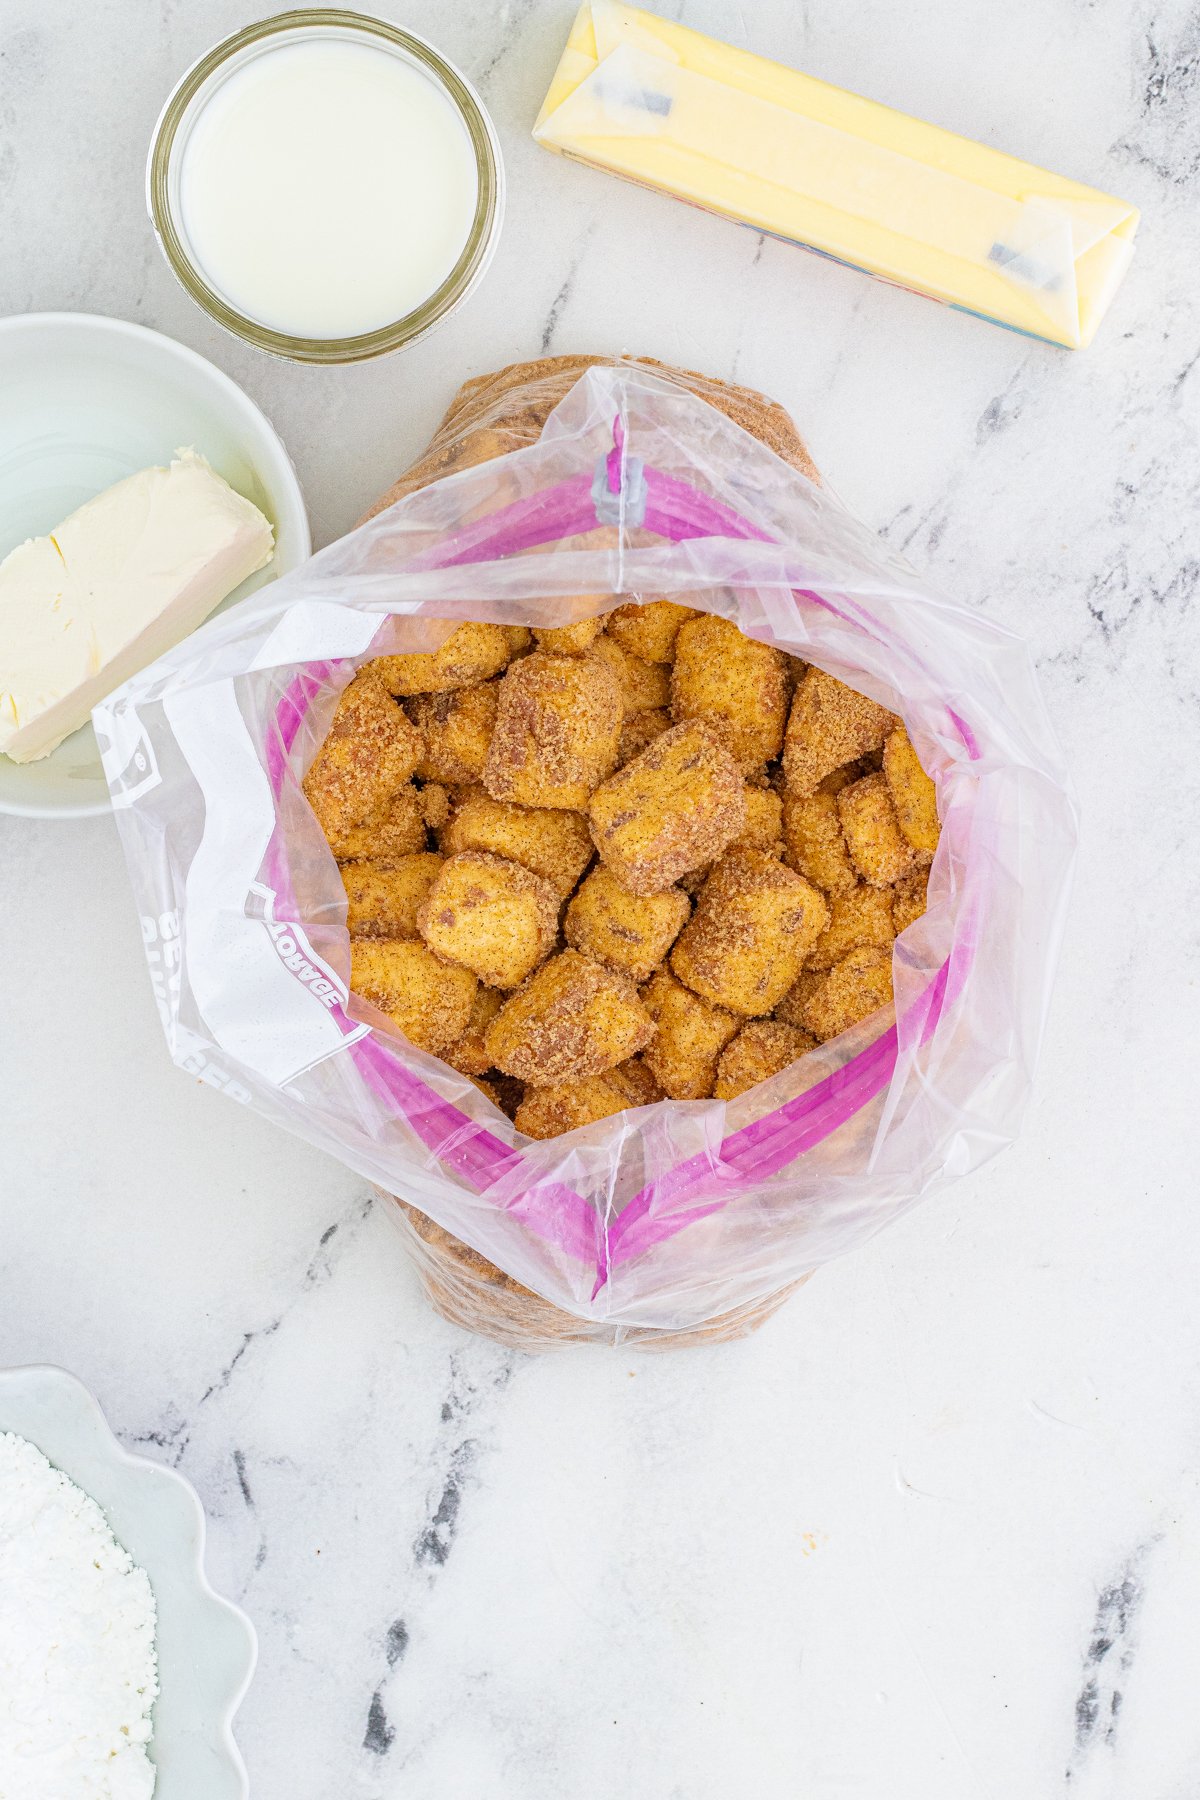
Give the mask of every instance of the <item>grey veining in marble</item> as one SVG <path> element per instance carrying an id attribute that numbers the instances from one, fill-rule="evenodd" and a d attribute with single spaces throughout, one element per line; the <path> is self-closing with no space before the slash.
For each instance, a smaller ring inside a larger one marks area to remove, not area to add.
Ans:
<path id="1" fill-rule="evenodd" d="M 1200 1789 L 1200 1486 L 1196 1093 L 1200 770 L 1200 16 L 1191 0 L 860 1 L 664 0 L 685 21 L 1132 199 L 1145 214 L 1134 266 L 1092 351 L 1074 356 L 987 326 L 535 149 L 527 132 L 567 33 L 572 0 L 396 0 L 392 15 L 435 38 L 480 84 L 504 141 L 511 201 L 497 260 L 468 307 L 409 355 L 357 369 L 308 370 L 268 361 L 220 334 L 176 288 L 155 247 L 141 196 L 145 144 L 166 91 L 192 58 L 249 15 L 235 0 L 6 0 L 0 12 L 0 312 L 80 307 L 134 318 L 177 336 L 224 366 L 266 408 L 296 458 L 320 543 L 343 531 L 420 447 L 461 378 L 538 351 L 630 348 L 762 386 L 792 409 L 833 487 L 945 589 L 1031 639 L 1081 795 L 1084 844 L 1035 1103 L 1019 1146 L 818 1278 L 753 1340 L 661 1359 L 598 1351 L 534 1361 L 468 1338 L 427 1311 L 388 1215 L 345 1170 L 175 1071 L 164 1054 L 112 825 L 0 819 L 3 1165 L 0 1181 L 0 1361 L 61 1361 L 93 1385 L 123 1438 L 185 1471 L 208 1508 L 212 1574 L 255 1618 L 263 1657 L 238 1725 L 258 1800 L 1052 1800 L 1194 1800 Z"/>

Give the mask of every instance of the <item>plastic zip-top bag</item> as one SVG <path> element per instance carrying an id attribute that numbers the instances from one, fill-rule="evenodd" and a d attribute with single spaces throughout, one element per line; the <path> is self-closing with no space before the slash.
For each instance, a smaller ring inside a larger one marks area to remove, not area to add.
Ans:
<path id="1" fill-rule="evenodd" d="M 477 405 L 472 422 L 506 452 L 474 463 L 469 435 L 458 468 L 403 496 L 296 571 L 210 623 L 98 708 L 96 721 L 168 1046 L 175 1062 L 321 1147 L 400 1201 L 435 1301 L 451 1316 L 528 1346 L 570 1339 L 671 1342 L 747 1329 L 822 1263 L 865 1240 L 937 1184 L 975 1168 L 1013 1138 L 1031 1084 L 1074 854 L 1075 817 L 1059 751 L 1022 641 L 928 589 L 813 478 L 774 431 L 751 436 L 725 389 L 710 403 L 681 379 L 630 362 L 585 368 L 534 437 L 528 412 L 508 439 Z M 730 1101 L 659 1101 L 542 1141 L 529 1138 L 469 1079 L 408 1041 L 385 1015 L 351 992 L 346 900 L 338 868 L 301 787 L 347 682 L 374 655 L 434 650 L 462 620 L 555 627 L 628 603 L 680 599 L 826 671 L 900 715 L 936 788 L 941 827 L 924 913 L 893 944 L 894 1002 Z M 510 416 L 543 389 L 504 386 Z"/>

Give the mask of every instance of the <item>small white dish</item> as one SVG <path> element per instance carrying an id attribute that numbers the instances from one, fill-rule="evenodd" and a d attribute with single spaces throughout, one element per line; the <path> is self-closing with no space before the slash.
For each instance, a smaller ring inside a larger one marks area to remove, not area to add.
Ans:
<path id="1" fill-rule="evenodd" d="M 160 1695 L 154 1707 L 151 1755 L 157 1770 L 155 1800 L 247 1800 L 249 1788 L 245 1767 L 232 1734 L 232 1721 L 248 1687 L 258 1655 L 255 1632 L 244 1612 L 212 1591 L 204 1570 L 205 1516 L 195 1491 L 179 1473 L 126 1451 L 114 1437 L 96 1400 L 74 1376 L 54 1366 L 34 1365 L 0 1371 L 0 1431 L 10 1431 L 28 1440 L 102 1508 L 118 1541 L 147 1575 L 156 1597 Z"/>
<path id="2" fill-rule="evenodd" d="M 276 530 L 273 562 L 240 586 L 222 605 L 229 607 L 265 583 L 296 568 L 312 552 L 309 527 L 298 479 L 284 446 L 263 413 L 229 377 L 186 346 L 147 328 L 118 319 L 79 313 L 43 313 L 0 318 L 0 559 L 25 539 L 46 533 L 86 500 L 138 469 L 168 462 L 181 447 L 194 447 L 232 487 L 259 506 Z M 90 723 L 44 759 L 20 765 L 0 755 L 0 812 L 46 817 L 80 817 L 107 813 L 111 802 Z"/>

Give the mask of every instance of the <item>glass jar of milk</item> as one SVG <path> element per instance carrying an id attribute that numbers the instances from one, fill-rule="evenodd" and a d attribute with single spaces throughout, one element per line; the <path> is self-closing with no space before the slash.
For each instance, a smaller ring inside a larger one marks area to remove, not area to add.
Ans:
<path id="1" fill-rule="evenodd" d="M 268 352 L 307 362 L 348 362 L 379 355 L 414 342 L 460 304 L 484 273 L 497 239 L 503 206 L 503 168 L 492 124 L 471 84 L 426 41 L 388 22 L 341 10 L 313 8 L 258 21 L 220 43 L 189 70 L 170 97 L 156 126 L 147 169 L 147 203 L 164 254 L 185 289 L 226 328 Z"/>

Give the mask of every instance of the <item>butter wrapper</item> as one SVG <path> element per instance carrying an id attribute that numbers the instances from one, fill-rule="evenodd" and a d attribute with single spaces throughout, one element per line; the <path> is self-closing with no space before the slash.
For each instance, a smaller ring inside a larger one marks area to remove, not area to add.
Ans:
<path id="1" fill-rule="evenodd" d="M 532 134 L 544 147 L 660 190 L 954 307 L 1039 339 L 1074 349 L 1088 346 L 1130 262 L 1139 213 L 1129 203 L 615 0 L 584 0 Z"/>

